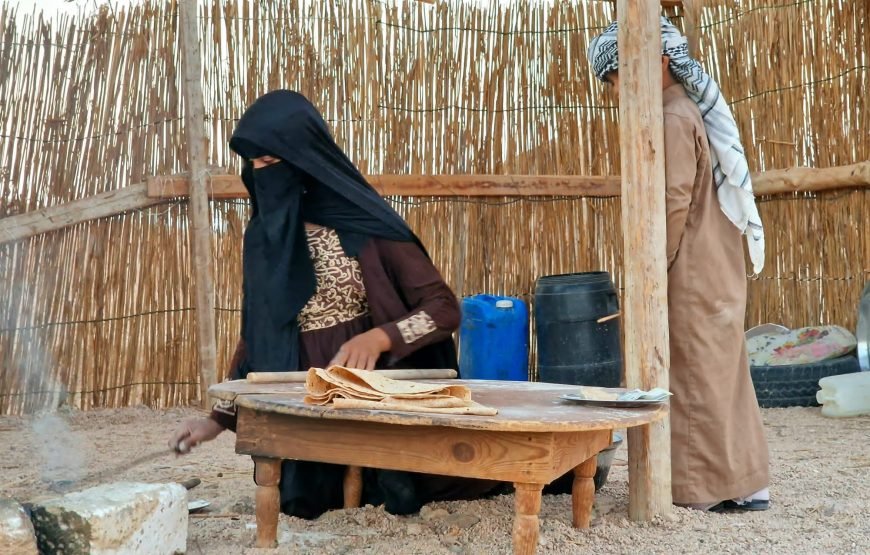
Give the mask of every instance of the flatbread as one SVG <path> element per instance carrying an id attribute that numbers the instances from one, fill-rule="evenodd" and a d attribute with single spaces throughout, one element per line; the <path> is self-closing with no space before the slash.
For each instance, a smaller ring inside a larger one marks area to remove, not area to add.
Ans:
<path id="1" fill-rule="evenodd" d="M 308 394 L 303 401 L 310 404 L 324 405 L 329 403 L 335 398 L 340 396 L 375 400 L 383 399 L 383 394 L 369 387 L 363 382 L 347 379 L 343 376 L 331 376 L 326 369 L 310 368 L 306 377 L 306 390 Z"/>
<path id="2" fill-rule="evenodd" d="M 355 389 L 362 387 L 380 393 L 390 395 L 420 395 L 440 393 L 445 390 L 458 387 L 467 390 L 466 386 L 447 386 L 440 384 L 423 383 L 405 380 L 395 380 L 374 372 L 333 366 L 325 371 L 333 383 L 337 380 L 342 380 L 349 384 L 353 384 Z"/>
<path id="3" fill-rule="evenodd" d="M 307 394 L 304 399 L 304 403 L 322 406 L 332 406 L 336 408 L 361 408 L 426 412 L 438 412 L 452 414 L 475 414 L 488 415 L 497 414 L 497 410 L 482 406 L 471 400 L 471 389 L 463 385 L 435 384 L 392 379 L 376 372 L 334 366 L 327 369 L 311 368 L 307 373 L 305 385 Z"/>
<path id="4" fill-rule="evenodd" d="M 390 397 L 384 398 L 381 402 L 394 404 L 413 403 L 416 405 L 434 408 L 454 408 L 468 406 L 469 401 L 451 396 L 435 396 L 431 397 L 406 399 L 408 398 Z"/>
<path id="5" fill-rule="evenodd" d="M 380 402 L 364 400 L 335 398 L 333 404 L 336 409 L 352 409 L 387 410 L 426 413 L 489 416 L 494 416 L 498 414 L 497 409 L 481 405 L 472 401 L 470 405 L 461 407 L 431 407 L 423 406 L 416 402 Z"/>

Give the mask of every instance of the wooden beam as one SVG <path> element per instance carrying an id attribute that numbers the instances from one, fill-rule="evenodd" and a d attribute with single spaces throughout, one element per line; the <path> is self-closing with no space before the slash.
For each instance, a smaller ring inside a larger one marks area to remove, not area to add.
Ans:
<path id="1" fill-rule="evenodd" d="M 8 216 L 0 220 L 0 244 L 15 241 L 88 221 L 112 216 L 132 210 L 145 208 L 166 202 L 165 198 L 156 198 L 147 194 L 146 184 L 138 184 L 126 188 L 109 191 L 61 205 L 46 208 L 18 215 Z"/>
<path id="2" fill-rule="evenodd" d="M 430 176 L 376 175 L 368 177 L 383 196 L 470 196 L 536 196 L 603 197 L 620 196 L 620 176 L 444 175 Z M 15 241 L 88 221 L 161 204 L 172 198 L 187 196 L 189 185 L 187 176 L 149 177 L 147 182 L 24 214 L 0 218 L 0 243 Z M 772 170 L 753 175 L 753 186 L 756 196 L 769 196 L 799 192 L 823 192 L 847 188 L 870 188 L 870 161 L 829 168 L 800 167 Z M 212 199 L 247 198 L 247 193 L 237 175 L 213 175 L 209 178 L 208 193 Z"/>
<path id="3" fill-rule="evenodd" d="M 625 288 L 623 309 L 625 330 L 625 349 L 624 358 L 627 387 L 648 389 L 655 387 L 668 388 L 669 356 L 669 335 L 667 301 L 666 220 L 663 116 L 662 110 L 661 39 L 659 18 L 660 8 L 656 3 L 618 0 L 619 103 L 621 158 Z M 668 513 L 672 505 L 669 418 L 661 421 L 628 430 L 629 468 L 629 516 L 634 520 L 649 521 L 655 516 Z"/>
<path id="4" fill-rule="evenodd" d="M 205 125 L 205 113 L 201 83 L 202 73 L 196 0 L 180 0 L 178 4 L 184 103 L 185 116 L 184 120 L 188 149 L 188 162 L 191 178 L 190 183 L 189 238 L 193 256 L 192 271 L 194 284 L 200 375 L 200 401 L 204 409 L 209 404 L 208 388 L 217 382 L 217 358 L 214 304 L 214 287 L 211 246 L 212 233 L 209 200 L 206 190 L 208 185 Z"/>
<path id="5" fill-rule="evenodd" d="M 684 4 L 684 0 L 660 0 L 660 4 L 662 8 L 676 7 L 680 7 Z M 617 0 L 604 0 L 611 3 L 617 3 Z M 617 11 L 619 8 L 618 3 L 617 5 Z"/>
<path id="6" fill-rule="evenodd" d="M 753 189 L 756 196 L 766 196 L 802 192 L 821 192 L 846 188 L 865 188 L 870 187 L 870 160 L 849 165 L 826 168 L 819 168 L 799 167 L 767 171 L 753 176 Z"/>
<path id="7" fill-rule="evenodd" d="M 383 196 L 406 196 L 410 197 L 441 196 L 619 196 L 619 176 L 551 176 L 487 175 L 369 175 L 366 180 Z M 189 187 L 186 176 L 150 177 L 147 182 L 149 195 L 158 198 L 185 196 Z M 247 198 L 248 194 L 237 175 L 215 175 L 210 177 L 209 194 L 215 199 Z"/>
<path id="8" fill-rule="evenodd" d="M 621 195 L 619 176 L 569 176 L 501 175 L 371 175 L 366 177 L 382 196 L 398 196 L 415 197 L 438 196 L 446 197 L 515 196 L 611 197 Z M 829 168 L 810 168 L 800 167 L 774 170 L 753 174 L 753 186 L 756 196 L 766 196 L 799 192 L 822 192 L 836 189 L 870 187 L 870 161 Z M 148 195 L 157 199 L 180 197 L 188 195 L 188 178 L 182 175 L 164 177 L 150 177 L 147 181 Z M 247 193 L 238 175 L 210 175 L 208 189 L 209 196 L 214 199 L 228 199 L 247 198 Z"/>

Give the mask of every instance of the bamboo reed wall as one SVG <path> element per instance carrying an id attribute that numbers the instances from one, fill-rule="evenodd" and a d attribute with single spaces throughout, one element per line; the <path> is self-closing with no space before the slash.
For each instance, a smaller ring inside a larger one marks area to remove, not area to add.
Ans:
<path id="1" fill-rule="evenodd" d="M 205 96 L 212 165 L 236 168 L 225 142 L 245 105 L 267 90 L 282 87 L 300 90 L 322 109 L 342 146 L 364 171 L 375 173 L 619 174 L 618 114 L 612 97 L 591 77 L 584 54 L 588 40 L 614 17 L 612 4 L 600 1 L 480 3 L 452 0 L 430 3 L 372 0 L 282 1 L 209 0 L 200 10 Z M 145 404 L 161 408 L 195 400 L 198 378 L 186 205 L 173 203 L 77 226 L 16 243 L 0 244 L 0 414 L 23 413 L 65 402 L 80 408 Z M 139 182 L 146 176 L 183 172 L 187 151 L 183 136 L 175 5 L 155 3 L 84 17 L 21 16 L 6 4 L 0 10 L 0 215 L 24 213 Z M 701 58 L 731 101 L 754 171 L 800 165 L 825 167 L 870 159 L 868 84 L 870 2 L 841 0 L 747 0 L 703 9 L 699 23 Z M 529 300 L 538 275 L 607 269 L 621 288 L 622 237 L 619 198 L 454 198 L 391 199 L 430 249 L 448 281 L 461 296 L 482 292 L 515 294 Z M 770 321 L 795 326 L 832 322 L 854 328 L 857 298 L 870 273 L 870 191 L 866 190 L 762 199 L 761 212 L 767 227 L 768 261 L 763 275 L 751 280 L 747 325 Z M 225 367 L 238 334 L 241 236 L 248 209 L 244 201 L 213 201 L 215 279 L 220 368 Z"/>

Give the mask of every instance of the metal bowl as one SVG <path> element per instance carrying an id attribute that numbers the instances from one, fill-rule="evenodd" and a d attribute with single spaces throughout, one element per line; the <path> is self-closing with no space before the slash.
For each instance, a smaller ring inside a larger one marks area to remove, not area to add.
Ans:
<path id="1" fill-rule="evenodd" d="M 615 454 L 618 449 L 623 442 L 622 435 L 614 433 L 612 443 L 598 454 L 596 473 L 594 477 L 595 491 L 597 492 L 606 483 Z"/>
<path id="2" fill-rule="evenodd" d="M 616 452 L 623 442 L 623 438 L 620 434 L 614 433 L 612 443 L 598 454 L 597 459 L 596 472 L 593 478 L 596 493 L 606 483 L 611 466 Z M 558 478 L 544 488 L 544 494 L 571 494 L 573 484 L 574 476 L 573 472 L 569 472 Z"/>
<path id="3" fill-rule="evenodd" d="M 786 333 L 790 331 L 787 327 L 770 323 L 766 323 L 754 327 L 745 332 L 746 339 L 750 339 L 750 338 L 765 334 L 769 334 L 770 335 Z"/>

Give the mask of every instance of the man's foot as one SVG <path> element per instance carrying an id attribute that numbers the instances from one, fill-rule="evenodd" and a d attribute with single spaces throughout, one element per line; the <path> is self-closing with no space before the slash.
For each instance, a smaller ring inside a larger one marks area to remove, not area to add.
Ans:
<path id="1" fill-rule="evenodd" d="M 746 497 L 727 500 L 717 503 L 706 503 L 676 504 L 679 506 L 695 510 L 717 513 L 727 511 L 761 511 L 768 510 L 770 506 L 770 494 L 768 488 L 764 488 Z"/>
<path id="2" fill-rule="evenodd" d="M 746 497 L 733 499 L 724 501 L 709 510 L 712 512 L 737 511 L 764 511 L 770 509 L 770 493 L 768 488 L 764 488 Z"/>
<path id="3" fill-rule="evenodd" d="M 724 501 L 713 508 L 709 509 L 712 512 L 739 511 L 764 511 L 770 509 L 770 501 L 765 499 L 751 499 L 746 501 L 740 502 L 733 500 Z"/>

